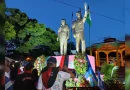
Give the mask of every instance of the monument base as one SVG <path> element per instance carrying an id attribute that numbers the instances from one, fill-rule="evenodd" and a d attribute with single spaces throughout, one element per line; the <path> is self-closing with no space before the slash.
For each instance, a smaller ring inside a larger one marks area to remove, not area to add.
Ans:
<path id="1" fill-rule="evenodd" d="M 69 69 L 75 69 L 74 64 L 74 59 L 75 55 L 69 55 L 65 56 L 51 56 L 54 57 L 57 59 L 57 66 L 61 66 L 65 65 L 68 66 Z M 87 55 L 88 57 L 88 59 L 95 74 L 95 57 L 93 56 Z"/>

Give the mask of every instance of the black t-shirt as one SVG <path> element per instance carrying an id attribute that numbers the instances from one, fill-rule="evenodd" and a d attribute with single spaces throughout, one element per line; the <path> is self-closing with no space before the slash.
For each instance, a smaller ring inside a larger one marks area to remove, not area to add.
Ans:
<path id="1" fill-rule="evenodd" d="M 13 86 L 13 90 L 36 90 L 34 79 L 32 74 L 30 73 L 24 73 L 19 75 L 18 75 L 15 81 Z"/>

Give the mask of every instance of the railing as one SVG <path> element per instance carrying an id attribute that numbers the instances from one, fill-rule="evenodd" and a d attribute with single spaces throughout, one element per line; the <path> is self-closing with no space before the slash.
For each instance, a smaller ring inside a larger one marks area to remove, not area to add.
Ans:
<path id="1" fill-rule="evenodd" d="M 117 65 L 117 61 L 116 63 L 117 59 L 116 57 L 112 57 L 110 58 L 109 59 L 109 63 L 115 63 L 113 64 Z M 100 58 L 100 65 L 101 67 L 103 63 L 108 61 L 107 60 L 106 58 Z M 121 63 L 121 58 L 118 58 L 120 61 Z M 124 61 L 124 60 L 123 59 L 123 61 Z M 125 66 L 125 63 L 124 64 Z"/>

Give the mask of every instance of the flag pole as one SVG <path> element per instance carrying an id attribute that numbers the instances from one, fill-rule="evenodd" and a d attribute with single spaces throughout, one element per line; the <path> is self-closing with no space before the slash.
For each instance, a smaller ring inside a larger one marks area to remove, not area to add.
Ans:
<path id="1" fill-rule="evenodd" d="M 72 37 L 72 29 L 71 27 L 70 34 L 70 56 L 71 54 L 71 49 Z M 71 22 L 71 26 L 72 28 L 73 18 L 73 13 L 72 11 Z"/>
<path id="2" fill-rule="evenodd" d="M 91 39 L 90 36 L 91 38 L 90 34 L 91 36 L 90 28 L 90 21 L 89 24 L 89 46 L 90 54 L 92 57 L 92 52 L 91 43 Z M 88 7 L 88 11 L 90 14 L 89 5 Z M 89 17 L 90 17 L 90 16 L 89 15 Z"/>
<path id="3" fill-rule="evenodd" d="M 90 55 L 92 56 L 92 51 L 90 41 L 91 41 L 90 34 L 90 24 L 89 26 L 89 43 L 90 49 L 89 47 L 90 51 Z"/>

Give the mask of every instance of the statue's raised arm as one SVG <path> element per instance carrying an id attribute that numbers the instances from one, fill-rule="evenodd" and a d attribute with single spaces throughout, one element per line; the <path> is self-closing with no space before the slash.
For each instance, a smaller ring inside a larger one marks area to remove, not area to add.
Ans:
<path id="1" fill-rule="evenodd" d="M 84 24 L 85 23 L 87 16 L 87 3 L 85 1 L 84 5 L 85 13 L 83 19 Z"/>

